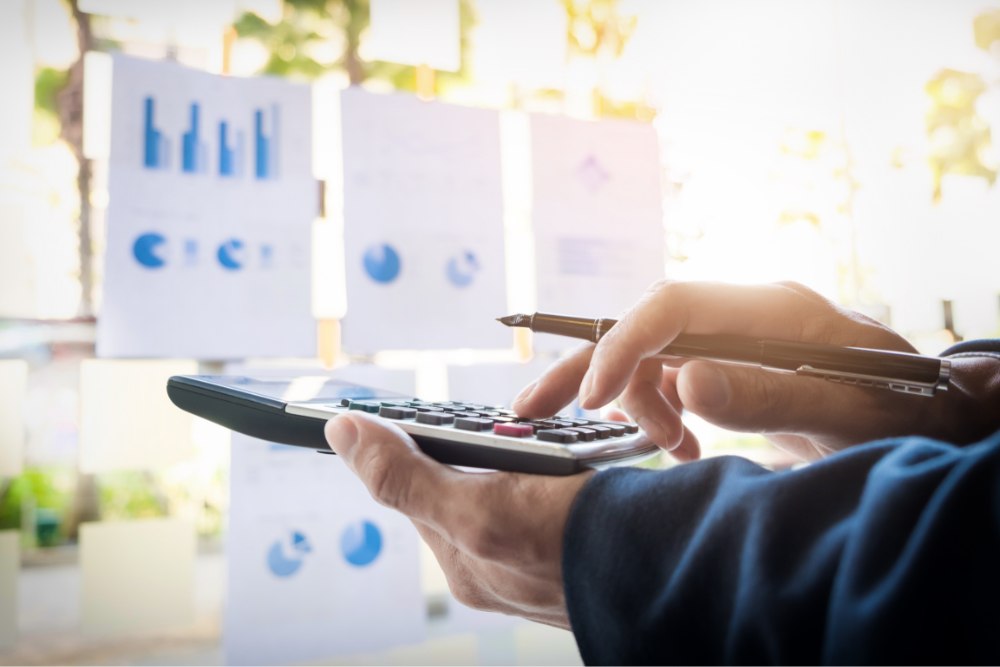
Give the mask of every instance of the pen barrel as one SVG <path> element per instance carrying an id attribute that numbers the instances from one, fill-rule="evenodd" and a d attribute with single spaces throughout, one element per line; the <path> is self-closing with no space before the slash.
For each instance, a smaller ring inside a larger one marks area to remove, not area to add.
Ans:
<path id="1" fill-rule="evenodd" d="M 598 323 L 603 321 L 579 317 L 573 317 L 543 313 L 534 313 L 531 317 L 530 329 L 534 332 L 541 333 L 547 333 L 595 342 L 614 324 L 614 320 L 602 320 L 611 323 L 601 329 Z"/>
<path id="2" fill-rule="evenodd" d="M 858 376 L 888 378 L 908 382 L 931 385 L 937 384 L 941 375 L 942 361 L 937 358 L 902 352 L 769 340 L 761 342 L 761 364 L 767 367 L 791 371 L 806 369 L 815 371 Z"/>

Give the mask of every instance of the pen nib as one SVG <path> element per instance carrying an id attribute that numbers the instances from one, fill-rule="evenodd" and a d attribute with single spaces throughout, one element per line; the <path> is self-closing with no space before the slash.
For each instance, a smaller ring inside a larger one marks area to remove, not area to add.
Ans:
<path id="1" fill-rule="evenodd" d="M 509 327 L 529 327 L 531 322 L 531 316 L 523 314 L 514 314 L 498 318 L 497 321 Z"/>

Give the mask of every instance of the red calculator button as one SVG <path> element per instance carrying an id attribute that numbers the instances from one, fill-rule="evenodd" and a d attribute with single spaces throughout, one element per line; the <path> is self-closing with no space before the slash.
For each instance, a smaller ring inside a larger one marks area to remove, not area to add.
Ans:
<path id="1" fill-rule="evenodd" d="M 513 437 L 528 437 L 534 435 L 534 429 L 530 424 L 510 423 L 496 423 L 494 426 L 494 434 Z"/>

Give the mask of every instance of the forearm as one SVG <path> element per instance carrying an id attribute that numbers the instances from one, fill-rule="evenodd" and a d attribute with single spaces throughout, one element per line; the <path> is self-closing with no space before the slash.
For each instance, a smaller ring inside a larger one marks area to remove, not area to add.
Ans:
<path id="1" fill-rule="evenodd" d="M 941 661 L 999 661 L 1000 648 L 991 637 L 1000 620 L 996 596 L 1000 583 L 1000 434 L 984 443 L 962 449 L 921 439 L 861 446 L 796 471 L 774 474 L 741 459 L 716 459 L 659 472 L 619 469 L 600 474 L 582 490 L 567 526 L 564 569 L 570 618 L 584 659 L 590 663 L 780 663 Z"/>

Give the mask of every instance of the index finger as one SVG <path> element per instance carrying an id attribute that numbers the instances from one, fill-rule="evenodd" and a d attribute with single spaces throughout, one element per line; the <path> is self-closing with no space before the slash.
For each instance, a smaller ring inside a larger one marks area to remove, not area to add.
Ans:
<path id="1" fill-rule="evenodd" d="M 593 409 L 604 405 L 621 393 L 642 360 L 656 355 L 680 333 L 733 333 L 753 336 L 795 339 L 800 337 L 804 319 L 821 311 L 825 303 L 819 296 L 814 299 L 783 284 L 748 286 L 709 282 L 676 282 L 665 281 L 653 285 L 600 341 L 595 348 L 589 369 L 581 385 L 580 404 L 584 409 Z"/>

